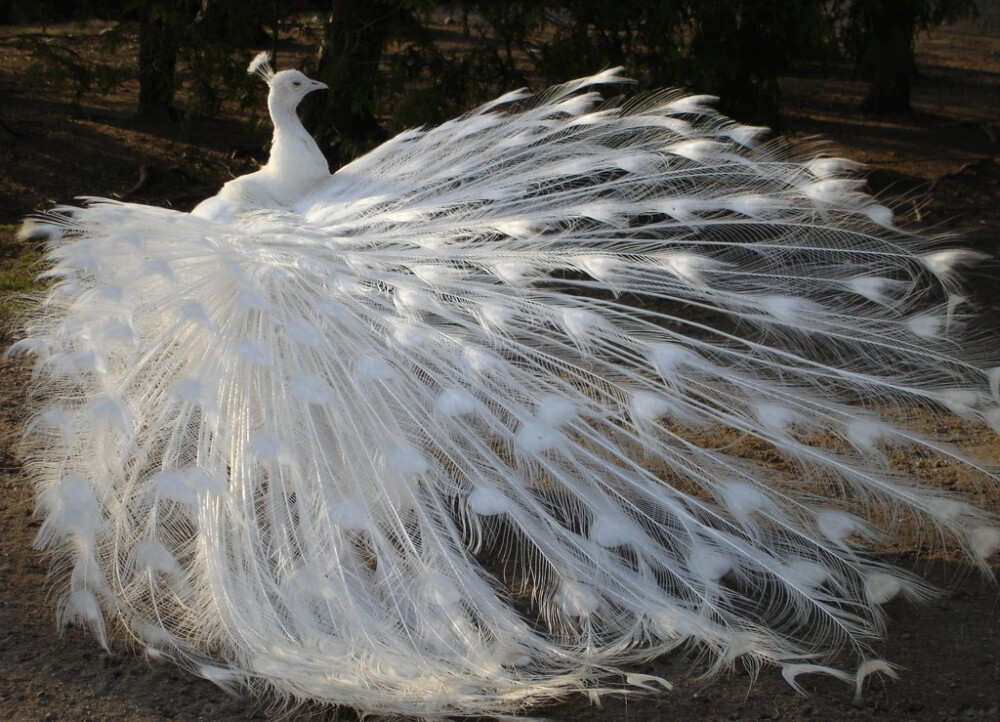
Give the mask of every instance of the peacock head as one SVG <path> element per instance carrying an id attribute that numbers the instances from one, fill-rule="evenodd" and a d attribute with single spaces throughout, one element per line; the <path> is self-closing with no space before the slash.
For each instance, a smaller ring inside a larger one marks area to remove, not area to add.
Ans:
<path id="1" fill-rule="evenodd" d="M 286 70 L 275 73 L 269 84 L 271 89 L 270 93 L 280 102 L 287 103 L 293 107 L 297 106 L 305 95 L 315 90 L 328 89 L 326 84 L 309 78 L 298 70 Z"/>
<path id="2" fill-rule="evenodd" d="M 273 101 L 292 108 L 296 107 L 305 95 L 315 90 L 328 89 L 326 84 L 309 78 L 298 70 L 287 70 L 276 72 L 272 69 L 270 54 L 265 51 L 257 55 L 248 67 L 248 73 L 260 76 L 270 87 L 269 103 Z"/>

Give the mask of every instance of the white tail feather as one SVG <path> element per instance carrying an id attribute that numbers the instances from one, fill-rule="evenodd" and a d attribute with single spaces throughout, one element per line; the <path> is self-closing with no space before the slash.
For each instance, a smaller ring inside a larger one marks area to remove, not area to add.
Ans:
<path id="1" fill-rule="evenodd" d="M 258 175 L 254 208 L 203 216 L 100 200 L 50 219 L 49 286 L 17 350 L 36 355 L 37 411 L 24 443 L 44 517 L 38 543 L 65 556 L 74 570 L 60 617 L 88 625 L 104 640 L 104 614 L 121 620 L 151 648 L 229 686 L 268 684 L 283 695 L 406 715 L 493 714 L 584 687 L 635 660 L 695 641 L 724 668 L 736 659 L 782 665 L 790 685 L 800 673 L 825 672 L 851 681 L 890 667 L 868 657 L 866 642 L 882 631 L 880 605 L 897 593 L 921 595 L 919 582 L 864 555 L 863 544 L 908 533 L 957 544 L 982 564 L 999 546 L 996 469 L 922 434 L 900 409 L 946 407 L 973 423 L 998 423 L 998 374 L 988 346 L 962 336 L 955 273 L 976 255 L 905 233 L 858 186 L 852 163 L 812 157 L 715 114 L 708 99 L 664 92 L 623 106 L 603 105 L 591 87 L 622 79 L 612 70 L 535 96 L 517 92 L 440 127 L 407 132 L 280 205 L 262 207 L 272 175 Z M 967 469 L 972 493 L 931 488 L 899 460 L 915 450 Z M 846 644 L 862 654 L 856 677 L 811 661 Z M 266 53 L 249 70 L 273 78 Z M 669 683 L 633 673 L 638 688 Z"/>

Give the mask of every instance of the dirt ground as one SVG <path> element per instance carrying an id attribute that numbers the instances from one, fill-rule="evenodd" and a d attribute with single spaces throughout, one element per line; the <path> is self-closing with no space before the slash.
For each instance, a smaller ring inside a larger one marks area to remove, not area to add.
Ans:
<path id="1" fill-rule="evenodd" d="M 861 700 L 853 702 L 853 689 L 831 679 L 805 679 L 806 696 L 794 692 L 775 669 L 765 669 L 755 679 L 743 669 L 707 682 L 690 673 L 697 664 L 680 653 L 635 670 L 673 680 L 675 691 L 655 696 L 606 698 L 600 707 L 580 696 L 534 711 L 551 719 L 595 722 L 671 720 L 900 720 L 926 721 L 1000 719 L 1000 597 L 993 582 L 949 557 L 924 559 L 909 549 L 894 551 L 895 562 L 924 574 L 945 592 L 926 605 L 891 602 L 886 641 L 877 647 L 884 658 L 898 665 L 898 681 L 871 679 Z M 903 198 L 899 209 L 923 226 L 962 233 L 971 243 L 996 258 L 1000 236 L 1000 0 L 982 0 L 979 19 L 941 29 L 918 41 L 918 65 L 922 75 L 914 91 L 914 113 L 879 119 L 856 111 L 865 87 L 834 68 L 784 78 L 788 126 L 798 135 L 829 137 L 837 152 L 869 164 L 874 191 Z M 136 86 L 127 83 L 111 96 L 85 97 L 80 105 L 25 74 L 26 56 L 10 38 L 16 29 L 0 27 L 0 119 L 14 137 L 0 133 L 0 224 L 14 224 L 26 213 L 83 194 L 115 197 L 187 209 L 226 179 L 252 169 L 267 133 L 229 116 L 217 121 L 158 124 L 134 118 Z M 208 682 L 143 657 L 119 638 L 109 655 L 83 630 L 56 631 L 53 601 L 45 588 L 46 561 L 30 547 L 37 527 L 31 491 L 12 449 L 20 427 L 24 368 L 4 362 L 0 371 L 0 719 L 21 722 L 44 720 L 172 721 L 269 719 L 269 699 L 233 699 Z M 1000 273 L 990 268 L 976 279 L 976 291 L 986 310 L 985 323 L 1000 325 Z M 51 28 L 78 49 L 98 46 L 100 28 Z M 305 708 L 294 719 L 354 719 L 353 713 Z M 984 434 L 958 440 L 998 456 L 996 436 Z M 15 331 L 2 327 L 0 341 L 10 343 Z M 10 231 L 1 240 L 9 247 Z"/>

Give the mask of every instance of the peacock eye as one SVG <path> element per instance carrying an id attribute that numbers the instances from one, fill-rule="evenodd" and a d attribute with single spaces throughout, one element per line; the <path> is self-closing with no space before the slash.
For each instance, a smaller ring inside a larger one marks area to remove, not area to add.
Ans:
<path id="1" fill-rule="evenodd" d="M 292 84 L 293 86 L 297 87 L 301 85 L 301 82 L 299 81 L 293 81 Z"/>

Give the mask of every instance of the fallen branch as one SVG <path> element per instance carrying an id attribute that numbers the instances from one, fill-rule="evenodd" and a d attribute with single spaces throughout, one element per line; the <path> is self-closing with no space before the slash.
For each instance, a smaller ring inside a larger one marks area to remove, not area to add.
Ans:
<path id="1" fill-rule="evenodd" d="M 139 178 L 135 185 L 120 195 L 118 196 L 119 200 L 125 200 L 133 196 L 147 187 L 151 181 L 152 173 L 150 166 L 146 164 L 141 164 L 139 171 Z"/>

